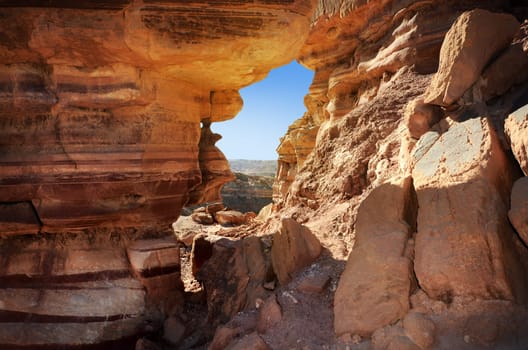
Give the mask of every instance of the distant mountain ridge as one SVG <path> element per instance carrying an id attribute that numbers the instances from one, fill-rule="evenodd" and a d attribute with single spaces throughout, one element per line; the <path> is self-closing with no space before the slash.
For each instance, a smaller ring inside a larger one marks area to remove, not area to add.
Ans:
<path id="1" fill-rule="evenodd" d="M 275 177 L 277 169 L 277 160 L 258 160 L 236 159 L 232 159 L 228 161 L 232 171 L 249 175 L 268 176 Z"/>

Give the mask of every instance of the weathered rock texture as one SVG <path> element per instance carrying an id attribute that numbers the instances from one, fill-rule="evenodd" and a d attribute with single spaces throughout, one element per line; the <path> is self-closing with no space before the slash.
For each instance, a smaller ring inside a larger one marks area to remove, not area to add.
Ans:
<path id="1" fill-rule="evenodd" d="M 137 335 L 148 332 L 147 324 L 155 325 L 160 322 L 160 316 L 147 306 L 149 302 L 142 284 L 131 272 L 126 249 L 127 243 L 118 235 L 111 235 L 104 239 L 84 236 L 74 238 L 62 235 L 36 239 L 26 237 L 22 239 L 5 239 L 0 242 L 0 251 L 2 257 L 0 299 L 0 348 L 73 348 L 79 345 L 107 348 L 125 346 L 132 348 Z M 166 264 L 157 261 L 157 269 L 143 270 L 142 275 L 150 281 L 163 274 Z M 178 292 L 179 273 L 179 269 L 176 274 L 174 288 Z M 149 255 L 148 247 L 154 245 L 145 243 L 143 255 Z M 156 302 L 162 302 L 170 295 L 166 293 L 163 297 L 156 298 Z M 136 258 L 133 265 L 138 266 L 140 261 Z"/>
<path id="2" fill-rule="evenodd" d="M 184 205 L 219 200 L 221 186 L 233 177 L 224 156 L 214 145 L 219 136 L 210 131 L 210 123 L 231 119 L 243 107 L 238 89 L 264 78 L 270 69 L 288 62 L 294 58 L 308 34 L 311 13 L 316 0 L 272 1 L 146 1 L 124 0 L 38 1 L 22 2 L 1 0 L 0 5 L 0 237 L 14 236 L 2 242 L 3 269 L 0 275 L 4 297 L 0 297 L 3 313 L 0 346 L 38 347 L 101 346 L 116 341 L 115 347 L 124 348 L 119 342 L 139 336 L 146 320 L 146 302 L 167 313 L 177 313 L 182 303 L 178 243 L 133 241 L 164 236 Z M 43 234 L 47 237 L 18 238 L 29 234 Z M 120 244 L 105 240 L 111 233 Z M 84 242 L 77 250 L 76 237 Z M 20 250 L 10 247 L 22 244 Z"/>
<path id="3" fill-rule="evenodd" d="M 515 157 L 522 169 L 525 175 L 528 175 L 528 104 L 514 112 L 506 119 L 505 126 L 505 131 L 510 141 L 511 148 Z"/>
<path id="4" fill-rule="evenodd" d="M 415 286 L 412 262 L 412 244 L 411 235 L 416 231 L 416 218 L 418 206 L 411 177 L 404 179 L 397 179 L 377 187 L 362 203 L 358 211 L 356 226 L 356 242 L 340 280 L 335 296 L 334 307 L 334 322 L 337 335 L 348 333 L 368 336 L 377 329 L 401 319 L 410 308 L 409 296 Z"/>
<path id="5" fill-rule="evenodd" d="M 507 220 L 508 209 L 516 229 L 517 188 L 509 209 L 512 183 L 526 170 L 523 115 L 505 125 L 506 117 L 528 103 L 525 62 L 528 43 L 527 17 L 528 9 L 524 1 L 299 0 L 213 1 L 40 1 L 0 1 L 0 229 L 2 244 L 4 291 L 1 345 L 22 347 L 105 346 L 107 342 L 122 342 L 143 332 L 144 322 L 156 324 L 165 317 L 151 314 L 150 304 L 174 313 L 166 328 L 178 333 L 178 289 L 162 283 L 164 303 L 153 299 L 151 284 L 158 277 L 176 281 L 176 246 L 133 241 L 159 238 L 187 201 L 217 200 L 221 183 L 231 176 L 208 125 L 231 117 L 242 107 L 238 89 L 264 77 L 269 69 L 296 58 L 316 73 L 305 102 L 308 111 L 294 123 L 279 145 L 279 167 L 274 189 L 275 210 L 265 228 L 275 232 L 284 217 L 291 221 L 273 241 L 259 237 L 194 239 L 194 271 L 205 288 L 209 321 L 220 324 L 265 296 L 264 284 L 278 277 L 286 294 L 277 294 L 285 321 L 296 323 L 289 315 L 304 307 L 287 285 L 295 271 L 319 255 L 290 232 L 310 230 L 309 242 L 319 241 L 329 249 L 326 259 L 341 259 L 351 251 L 348 271 L 337 284 L 336 304 L 352 299 L 354 306 L 385 305 L 378 320 L 362 319 L 366 308 L 340 309 L 337 317 L 361 320 L 366 327 L 346 323 L 335 325 L 338 333 L 354 342 L 354 331 L 365 335 L 387 333 L 379 349 L 482 346 L 510 348 L 526 344 L 527 250 Z M 388 178 L 412 176 L 418 201 L 416 236 L 411 238 L 413 222 L 382 202 L 377 211 L 384 220 L 372 223 L 369 214 L 355 215 L 366 197 L 364 208 L 385 189 Z M 233 348 L 266 347 L 276 333 L 285 335 L 291 328 L 271 327 L 263 334 L 234 339 Z M 364 277 L 353 266 L 367 266 L 381 281 L 371 294 L 358 294 L 355 285 L 375 285 L 373 276 Z M 281 337 L 281 348 L 297 348 L 296 334 Z M 396 236 L 381 246 L 369 247 L 378 234 Z M 316 348 L 338 343 L 328 335 Z M 53 235 L 20 236 L 39 232 Z M 330 327 L 330 320 L 316 327 Z"/>
<path id="6" fill-rule="evenodd" d="M 312 19 L 313 26 L 298 58 L 316 73 L 305 102 L 307 113 L 293 124 L 279 146 L 279 168 L 274 187 L 274 210 L 295 217 L 331 247 L 336 257 L 350 252 L 346 268 L 338 284 L 334 302 L 335 332 L 345 338 L 357 334 L 368 336 L 385 326 L 399 329 L 381 348 L 433 348 L 451 335 L 460 334 L 456 329 L 487 313 L 502 327 L 511 323 L 512 332 L 503 329 L 486 345 L 518 340 L 527 329 L 522 324 L 523 304 L 527 302 L 527 251 L 508 220 L 510 201 L 519 203 L 518 189 L 512 194 L 512 185 L 525 165 L 524 112 L 520 110 L 505 123 L 506 117 L 528 103 L 528 80 L 525 76 L 527 47 L 526 42 L 526 5 L 515 2 L 486 1 L 438 2 L 388 1 L 321 1 Z M 418 202 L 416 234 L 411 230 L 389 228 L 402 222 L 383 215 L 396 207 L 390 199 L 375 206 L 370 202 L 386 187 L 385 182 L 396 176 L 412 176 Z M 405 329 L 397 322 L 418 306 L 410 301 L 414 295 L 423 295 L 431 307 L 420 309 L 426 319 L 439 315 L 427 329 L 416 330 L 409 318 Z M 398 237 L 373 243 L 377 232 L 387 227 L 387 233 Z M 434 327 L 441 329 L 443 340 L 435 344 Z M 371 218 L 361 212 L 369 206 L 373 208 Z M 455 305 L 449 313 L 445 308 L 450 304 Z"/>
<path id="7" fill-rule="evenodd" d="M 446 35 L 440 54 L 440 65 L 426 93 L 424 102 L 444 106 L 449 106 L 459 99 L 479 77 L 483 69 L 492 57 L 509 45 L 519 28 L 519 24 L 513 15 L 505 14 L 499 14 L 479 9 L 466 12 L 457 19 Z"/>
<path id="8" fill-rule="evenodd" d="M 21 224 L 28 223 L 27 233 L 67 231 L 101 227 L 130 227 L 167 226 L 175 219 L 195 186 L 201 184 L 191 195 L 193 202 L 217 197 L 222 183 L 231 177 L 225 158 L 214 147 L 214 137 L 207 128 L 209 123 L 232 118 L 243 105 L 237 89 L 265 77 L 269 70 L 294 58 L 308 33 L 309 18 L 314 0 L 299 0 L 283 3 L 270 1 L 205 3 L 199 2 L 82 1 L 75 3 L 36 1 L 29 4 L 2 1 L 0 23 L 3 33 L 0 49 L 1 122 L 0 133 L 1 163 L 0 202 L 5 203 L 28 203 L 10 214 L 16 234 Z M 8 223 L 1 234 L 10 234 Z M 200 142 L 200 123 L 203 119 L 204 125 Z"/>

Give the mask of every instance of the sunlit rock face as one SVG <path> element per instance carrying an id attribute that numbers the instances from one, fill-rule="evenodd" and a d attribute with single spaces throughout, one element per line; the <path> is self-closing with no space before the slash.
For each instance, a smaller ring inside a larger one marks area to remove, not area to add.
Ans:
<path id="1" fill-rule="evenodd" d="M 222 2 L 154 1 L 80 1 L 73 3 L 63 1 L 1 2 L 0 87 L 0 201 L 2 205 L 2 234 L 91 230 L 98 227 L 129 227 L 168 226 L 177 216 L 191 189 L 212 179 L 201 175 L 205 166 L 199 163 L 200 120 L 207 119 L 214 122 L 233 118 L 243 105 L 237 89 L 265 77 L 269 70 L 293 59 L 307 35 L 313 0 L 296 1 L 226 1 Z"/>
<path id="2" fill-rule="evenodd" d="M 270 69 L 287 63 L 295 57 L 307 36 L 314 0 L 272 1 L 110 1 L 98 0 L 64 1 L 18 1 L 0 0 L 0 237 L 0 254 L 4 262 L 0 272 L 1 288 L 0 348 L 132 348 L 138 335 L 157 331 L 167 314 L 178 315 L 183 301 L 179 261 L 179 243 L 166 232 L 185 204 L 218 200 L 221 185 L 233 177 L 223 154 L 213 145 L 219 137 L 210 131 L 209 124 L 235 117 L 243 105 L 238 89 L 264 78 Z"/>
<path id="3" fill-rule="evenodd" d="M 524 230 L 519 218 L 524 206 L 520 185 L 512 186 L 525 168 L 523 145 L 523 108 L 528 102 L 528 83 L 523 68 L 528 56 L 526 23 L 527 5 L 516 1 L 320 1 L 313 16 L 310 34 L 299 55 L 299 61 L 316 72 L 305 101 L 307 113 L 291 125 L 278 148 L 279 168 L 274 187 L 275 212 L 295 217 L 319 235 L 336 257 L 348 260 L 334 297 L 334 329 L 338 337 L 359 336 L 371 338 L 375 349 L 399 348 L 398 341 L 409 341 L 407 348 L 436 348 L 419 344 L 405 324 L 405 317 L 413 312 L 428 314 L 445 333 L 463 339 L 460 329 L 485 313 L 500 320 L 495 307 L 505 307 L 512 313 L 500 321 L 500 327 L 512 324 L 512 333 L 501 332 L 489 343 L 525 338 L 525 323 L 515 323 L 515 317 L 524 317 L 528 284 L 527 250 L 519 238 Z M 413 210 L 402 209 L 392 202 L 396 197 L 387 189 L 394 179 L 409 177 Z M 366 244 L 382 231 L 388 236 L 375 244 Z M 398 220 L 384 217 L 385 210 L 397 210 Z M 472 334 L 467 342 L 482 340 Z M 405 228 L 393 229 L 393 221 Z M 454 348 L 466 345 L 452 343 Z"/>

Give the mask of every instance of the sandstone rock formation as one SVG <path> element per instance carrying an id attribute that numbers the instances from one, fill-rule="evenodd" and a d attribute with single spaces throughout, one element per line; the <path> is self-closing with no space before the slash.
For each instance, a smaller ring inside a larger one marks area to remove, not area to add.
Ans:
<path id="1" fill-rule="evenodd" d="M 414 288 L 412 258 L 412 245 L 411 235 L 416 231 L 416 218 L 418 206 L 411 178 L 394 180 L 378 187 L 362 202 L 358 211 L 356 226 L 356 242 L 340 280 L 334 299 L 335 330 L 337 335 L 347 333 L 368 336 L 377 329 L 401 319 L 409 309 L 409 296 Z"/>
<path id="2" fill-rule="evenodd" d="M 512 190 L 511 201 L 511 208 L 508 214 L 510 220 L 512 224 L 524 243 L 528 245 L 528 177 L 524 177 L 517 180 L 514 185 Z"/>
<path id="3" fill-rule="evenodd" d="M 515 17 L 508 14 L 498 14 L 480 9 L 476 9 L 465 13 L 458 18 L 446 35 L 440 54 L 440 65 L 426 93 L 424 102 L 444 106 L 449 106 L 459 99 L 478 79 L 483 69 L 492 57 L 509 45 L 519 28 L 519 24 Z"/>
<path id="4" fill-rule="evenodd" d="M 291 279 L 294 273 L 313 262 L 321 253 L 321 246 L 319 241 L 308 228 L 296 222 L 294 219 L 289 218 L 287 219 L 282 219 L 278 232 L 273 235 L 273 244 L 271 250 L 271 258 L 274 270 L 278 280 L 282 284 L 287 284 Z"/>
<path id="5" fill-rule="evenodd" d="M 3 203 L 28 203 L 31 210 L 17 211 L 11 222 L 33 224 L 32 233 L 103 227 L 137 227 L 160 226 L 165 228 L 175 219 L 195 186 L 215 183 L 211 169 L 228 169 L 224 161 L 203 147 L 212 146 L 204 137 L 202 150 L 198 147 L 201 120 L 205 121 L 203 132 L 207 134 L 207 123 L 232 118 L 242 106 L 238 89 L 264 77 L 270 69 L 290 61 L 295 56 L 308 32 L 309 18 L 314 0 L 300 0 L 281 4 L 259 1 L 248 7 L 244 2 L 226 2 L 205 6 L 199 2 L 189 2 L 83 1 L 73 4 L 37 1 L 30 4 L 3 1 L 0 25 L 7 34 L 0 45 L 2 94 L 1 99 L 1 173 L 0 198 Z M 214 193 L 225 178 L 211 186 Z"/>
<path id="6" fill-rule="evenodd" d="M 212 336 L 215 325 L 246 316 L 247 325 L 219 328 L 220 348 L 343 348 L 355 346 L 378 349 L 473 348 L 519 348 L 528 342 L 527 282 L 528 250 L 515 233 L 524 236 L 517 220 L 524 207 L 523 179 L 511 186 L 526 171 L 525 106 L 528 102 L 525 62 L 528 49 L 528 5 L 517 0 L 411 1 L 398 0 L 180 1 L 19 1 L 0 1 L 0 224 L 2 267 L 0 348 L 126 347 L 140 337 L 153 337 L 165 325 L 165 340 L 189 349 L 197 343 L 192 324 L 205 325 Z M 231 175 L 208 124 L 228 119 L 241 109 L 240 88 L 263 78 L 269 70 L 294 58 L 316 72 L 305 102 L 307 112 L 291 126 L 279 145 L 279 168 L 274 187 L 274 212 L 264 224 L 228 237 L 198 236 L 194 239 L 192 270 L 204 287 L 208 319 L 201 323 L 182 314 L 182 286 L 178 279 L 179 245 L 164 235 L 185 203 L 217 199 L 220 186 Z M 256 319 L 238 312 L 253 307 L 274 292 L 283 312 L 280 322 L 257 335 Z M 310 264 L 315 271 L 324 262 L 332 273 L 328 286 L 318 293 L 304 293 L 295 274 Z M 399 195 L 388 202 L 378 199 L 391 188 L 388 179 L 412 177 L 419 205 L 411 199 L 410 181 L 394 190 Z M 363 329 L 352 322 L 333 325 L 332 307 L 338 319 L 362 321 Z M 379 311 L 380 319 L 366 317 L 368 306 Z M 343 301 L 352 301 L 354 308 L 337 308 Z M 358 285 L 367 286 L 372 293 L 358 293 Z M 338 276 L 348 254 L 346 274 Z M 358 266 L 373 272 L 366 276 Z"/>
<path id="7" fill-rule="evenodd" d="M 165 316 L 149 317 L 144 298 L 146 289 L 148 305 L 159 305 L 164 312 L 174 312 L 178 299 L 172 300 L 166 294 L 180 289 L 178 245 L 164 247 L 134 240 L 164 237 L 185 204 L 219 199 L 221 185 L 232 177 L 225 159 L 214 143 L 218 137 L 209 130 L 210 123 L 232 118 L 243 106 L 238 89 L 264 78 L 269 70 L 292 60 L 307 36 L 314 0 L 298 0 L 285 2 L 255 1 L 194 2 L 182 1 L 77 1 L 36 1 L 28 2 L 0 1 L 0 237 L 15 236 L 2 243 L 2 255 L 15 270 L 2 271 L 3 308 L 11 315 L 3 320 L 0 346 L 36 347 L 101 346 L 113 342 L 120 348 L 143 332 L 144 322 L 151 322 L 153 332 Z M 25 242 L 20 250 L 11 247 Z M 21 237 L 28 234 L 40 235 L 32 238 Z M 77 239 L 84 241 L 78 250 Z M 113 244 L 109 237 L 122 243 Z"/>
<path id="8" fill-rule="evenodd" d="M 510 144 L 515 157 L 522 169 L 525 175 L 528 175 L 528 104 L 512 113 L 506 120 L 504 127 L 505 127 L 505 131 L 510 141 Z"/>

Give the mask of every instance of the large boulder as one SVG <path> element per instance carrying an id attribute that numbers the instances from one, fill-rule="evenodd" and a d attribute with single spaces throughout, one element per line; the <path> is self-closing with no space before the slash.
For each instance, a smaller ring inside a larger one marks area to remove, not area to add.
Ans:
<path id="1" fill-rule="evenodd" d="M 356 226 L 356 242 L 345 269 L 339 281 L 334 300 L 334 324 L 337 335 L 349 333 L 368 337 L 377 329 L 392 323 L 403 317 L 409 309 L 409 296 L 412 290 L 412 261 L 406 254 L 411 234 L 415 231 L 417 204 L 412 179 L 410 177 L 403 179 L 395 179 L 378 187 L 362 202 L 358 211 Z"/>
<path id="2" fill-rule="evenodd" d="M 508 215 L 512 224 L 523 241 L 528 245 L 528 177 L 523 177 L 516 181 L 513 187 L 511 197 L 511 208 Z"/>
<path id="3" fill-rule="evenodd" d="M 232 240 L 220 237 L 200 235 L 196 237 L 193 244 L 192 261 L 194 274 L 197 280 L 203 283 L 206 294 L 208 309 L 208 318 L 213 324 L 224 323 L 240 311 L 250 306 L 254 306 L 257 299 L 265 297 L 266 292 L 262 285 L 271 277 L 271 265 L 265 255 L 263 245 L 259 237 L 252 236 L 237 240 Z"/>
<path id="4" fill-rule="evenodd" d="M 416 164 L 412 173 L 419 201 L 418 224 L 415 251 L 415 271 L 420 286 L 430 297 L 450 302 L 454 296 L 465 296 L 489 299 L 502 299 L 522 301 L 526 298 L 526 276 L 521 267 L 516 237 L 507 220 L 507 209 L 511 185 L 517 173 L 502 148 L 499 140 L 488 120 L 484 118 L 476 118 L 451 125 L 450 129 L 430 143 L 427 150 L 420 146 L 421 138 L 416 148 L 423 151 L 416 154 Z"/>
<path id="5" fill-rule="evenodd" d="M 450 106 L 459 99 L 464 93 L 469 88 L 475 83 L 492 57 L 509 45 L 520 26 L 519 22 L 511 14 L 499 14 L 480 9 L 476 9 L 464 13 L 458 18 L 447 33 L 441 48 L 439 68 L 427 90 L 424 102 L 442 106 Z"/>
<path id="6" fill-rule="evenodd" d="M 271 256 L 273 268 L 279 282 L 284 285 L 290 282 L 295 272 L 296 272 L 312 263 L 321 253 L 321 246 L 319 241 L 315 235 L 305 226 L 298 223 L 293 219 L 289 218 L 284 218 L 281 222 L 279 231 L 273 235 L 273 243 L 271 251 Z"/>
<path id="7" fill-rule="evenodd" d="M 515 157 L 522 169 L 525 175 L 528 175 L 528 105 L 526 105 L 514 112 L 505 120 L 505 131 L 510 141 L 511 148 Z"/>
<path id="8" fill-rule="evenodd" d="M 510 46 L 495 60 L 485 69 L 480 78 L 475 85 L 476 95 L 485 102 L 494 97 L 502 95 L 514 85 L 528 80 L 528 70 L 525 68 L 528 67 L 528 53 L 523 50 L 521 42 Z"/>

